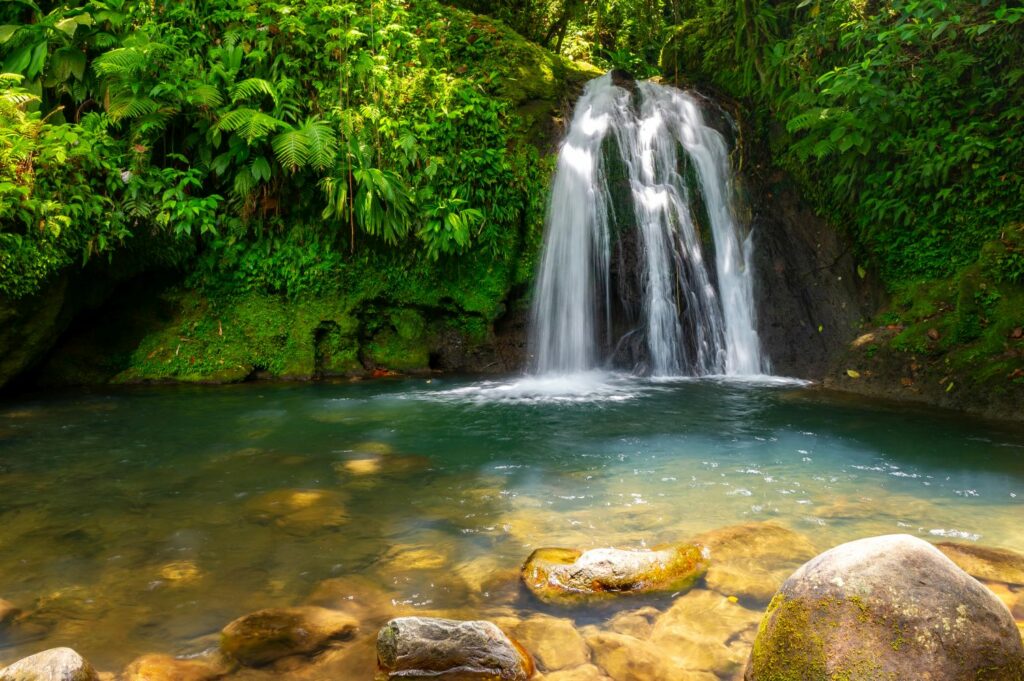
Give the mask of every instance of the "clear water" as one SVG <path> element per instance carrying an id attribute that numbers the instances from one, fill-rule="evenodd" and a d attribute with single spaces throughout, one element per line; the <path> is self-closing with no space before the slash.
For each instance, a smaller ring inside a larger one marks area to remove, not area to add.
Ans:
<path id="1" fill-rule="evenodd" d="M 467 616 L 524 615 L 539 607 L 527 597 L 493 594 L 479 582 L 493 573 L 516 569 L 533 548 L 546 545 L 631 547 L 683 540 L 702 530 L 753 520 L 774 520 L 805 534 L 821 549 L 858 536 L 904 531 L 934 540 L 951 537 L 1024 551 L 1024 433 L 935 413 L 853 403 L 786 382 L 658 381 L 590 374 L 569 379 L 525 379 L 502 383 L 434 379 L 310 385 L 246 385 L 218 388 L 151 388 L 72 395 L 0 405 L 0 595 L 32 613 L 29 628 L 0 634 L 0 665 L 49 646 L 72 645 L 102 669 L 117 670 L 141 652 L 196 654 L 215 646 L 217 631 L 233 618 L 259 608 L 304 603 L 324 579 L 349 576 L 384 596 L 388 609 Z M 844 500 L 869 510 L 841 519 L 821 511 Z M 352 663 L 340 678 L 370 678 L 373 655 L 366 655 L 364 668 Z M 276 493 L 297 503 L 290 518 L 263 496 Z"/>
<path id="2" fill-rule="evenodd" d="M 604 366 L 609 351 L 624 339 L 611 337 L 611 263 L 616 225 L 636 225 L 640 255 L 639 290 L 641 312 L 637 328 L 626 331 L 628 336 L 639 332 L 646 345 L 646 366 L 628 367 L 653 376 L 728 374 L 755 375 L 769 372 L 756 333 L 750 237 L 733 212 L 729 151 L 724 136 L 705 121 L 699 96 L 653 82 L 639 82 L 635 94 L 615 84 L 610 73 L 588 82 L 560 150 L 547 217 L 547 226 L 534 306 L 531 342 L 536 373 L 567 374 Z M 613 154 L 624 167 L 628 191 L 631 216 L 615 215 L 614 193 L 620 180 L 613 176 Z M 707 257 L 700 230 L 709 230 L 715 256 Z"/>

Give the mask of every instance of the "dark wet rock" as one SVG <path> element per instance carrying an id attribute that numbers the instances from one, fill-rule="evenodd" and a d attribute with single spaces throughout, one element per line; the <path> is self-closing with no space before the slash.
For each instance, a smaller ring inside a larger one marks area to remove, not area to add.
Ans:
<path id="1" fill-rule="evenodd" d="M 744 678 L 748 681 L 771 681 L 784 678 L 803 679 L 840 678 L 851 681 L 923 678 L 950 681 L 973 681 L 977 679 L 1016 681 L 1024 677 L 1024 644 L 1010 614 L 997 597 L 953 563 L 931 544 L 909 535 L 889 535 L 858 540 L 831 549 L 800 567 L 786 582 L 773 599 L 761 623 Z"/>
<path id="2" fill-rule="evenodd" d="M 451 681 L 523 681 L 533 675 L 534 669 L 530 656 L 494 624 L 486 621 L 465 621 L 419 617 L 404 617 L 391 620 L 381 629 L 377 639 L 378 679 L 395 679 L 421 677 Z"/>
<path id="3" fill-rule="evenodd" d="M 625 89 L 634 92 L 637 90 L 637 83 L 635 77 L 630 73 L 621 69 L 614 69 L 610 71 L 611 80 L 614 85 Z"/>
<path id="4" fill-rule="evenodd" d="M 288 655 L 308 654 L 318 651 L 334 641 L 347 640 L 354 636 L 358 628 L 358 622 L 349 615 L 317 607 L 303 607 L 261 610 L 244 616 L 232 622 L 222 630 L 220 648 L 226 656 L 246 666 L 261 666 Z"/>
<path id="5" fill-rule="evenodd" d="M 62 647 L 47 650 L 22 659 L 0 670 L 0 681 L 99 681 L 99 676 L 91 665 L 75 651 L 70 648 Z"/>
<path id="6" fill-rule="evenodd" d="M 544 548 L 534 551 L 524 564 L 521 573 L 524 583 L 537 597 L 546 602 L 567 604 L 613 597 L 619 594 L 629 594 L 687 590 L 706 573 L 708 564 L 704 550 L 700 546 L 684 544 L 678 546 L 656 550 L 626 550 L 610 548 L 593 549 L 583 552 L 574 549 Z"/>
<path id="7" fill-rule="evenodd" d="M 126 667 L 121 677 L 121 681 L 210 681 L 224 676 L 227 670 L 216 664 L 202 660 L 184 660 L 161 654 L 148 654 L 137 658 Z"/>
<path id="8" fill-rule="evenodd" d="M 1010 584 L 1024 585 L 1024 555 L 1005 549 L 955 542 L 943 542 L 936 545 L 939 550 L 966 572 L 977 579 Z"/>

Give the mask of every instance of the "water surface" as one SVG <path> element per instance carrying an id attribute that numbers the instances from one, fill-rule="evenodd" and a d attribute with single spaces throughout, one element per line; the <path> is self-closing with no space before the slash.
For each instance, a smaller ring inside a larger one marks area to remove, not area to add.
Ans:
<path id="1" fill-rule="evenodd" d="M 489 575 L 516 569 L 533 549 L 544 545 L 639 547 L 686 539 L 701 531 L 741 522 L 770 519 L 807 535 L 819 549 L 871 534 L 906 532 L 935 541 L 949 538 L 1024 551 L 1024 433 L 941 413 L 853 403 L 785 382 L 653 381 L 593 374 L 577 378 L 484 382 L 442 379 L 295 385 L 250 384 L 218 388 L 145 388 L 76 394 L 0 404 L 0 596 L 31 612 L 28 626 L 0 634 L 0 665 L 50 646 L 71 645 L 102 669 L 117 670 L 140 653 L 198 654 L 216 644 L 216 633 L 233 618 L 260 608 L 303 603 L 326 578 L 353 577 L 376 586 L 396 608 L 486 616 L 499 605 L 486 586 Z M 540 607 L 528 598 L 504 596 L 499 608 L 523 616 Z"/>

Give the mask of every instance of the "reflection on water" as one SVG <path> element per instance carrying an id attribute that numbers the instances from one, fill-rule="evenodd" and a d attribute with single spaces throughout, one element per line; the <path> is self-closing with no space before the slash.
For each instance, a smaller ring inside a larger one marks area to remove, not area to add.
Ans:
<path id="1" fill-rule="evenodd" d="M 640 547 L 681 540 L 720 526 L 769 519 L 806 535 L 818 550 L 861 536 L 899 531 L 1024 550 L 1024 437 L 1021 433 L 933 414 L 835 402 L 794 382 L 649 381 L 592 374 L 569 378 L 476 383 L 436 379 L 339 385 L 248 385 L 220 388 L 163 388 L 80 395 L 0 406 L 0 595 L 30 613 L 21 627 L 0 631 L 0 664 L 53 645 L 72 645 L 101 668 L 117 669 L 142 652 L 196 654 L 216 645 L 218 630 L 235 617 L 259 608 L 331 601 L 333 590 L 357 590 L 366 599 L 365 622 L 399 611 L 521 618 L 540 608 L 515 587 L 515 570 L 532 549 L 546 545 Z"/>

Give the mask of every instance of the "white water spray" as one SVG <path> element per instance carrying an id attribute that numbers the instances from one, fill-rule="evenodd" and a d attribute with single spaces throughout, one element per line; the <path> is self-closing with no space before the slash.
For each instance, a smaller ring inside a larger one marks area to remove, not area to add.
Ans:
<path id="1" fill-rule="evenodd" d="M 589 82 L 576 108 L 572 123 L 560 152 L 549 206 L 547 231 L 533 313 L 531 343 L 535 357 L 534 370 L 541 374 L 569 374 L 602 367 L 616 346 L 639 331 L 645 342 L 643 366 L 630 367 L 655 376 L 698 375 L 756 375 L 768 372 L 755 328 L 750 237 L 743 232 L 732 208 L 728 148 L 722 135 L 705 123 L 697 99 L 679 89 L 647 82 L 637 83 L 636 93 L 614 84 L 611 73 Z M 635 225 L 640 261 L 638 280 L 642 301 L 637 325 L 613 339 L 611 253 L 624 225 Z M 628 194 L 632 215 L 615 215 L 615 189 L 608 180 L 615 163 L 623 165 L 623 190 Z M 710 230 L 714 254 L 713 270 L 705 261 L 701 230 Z"/>

